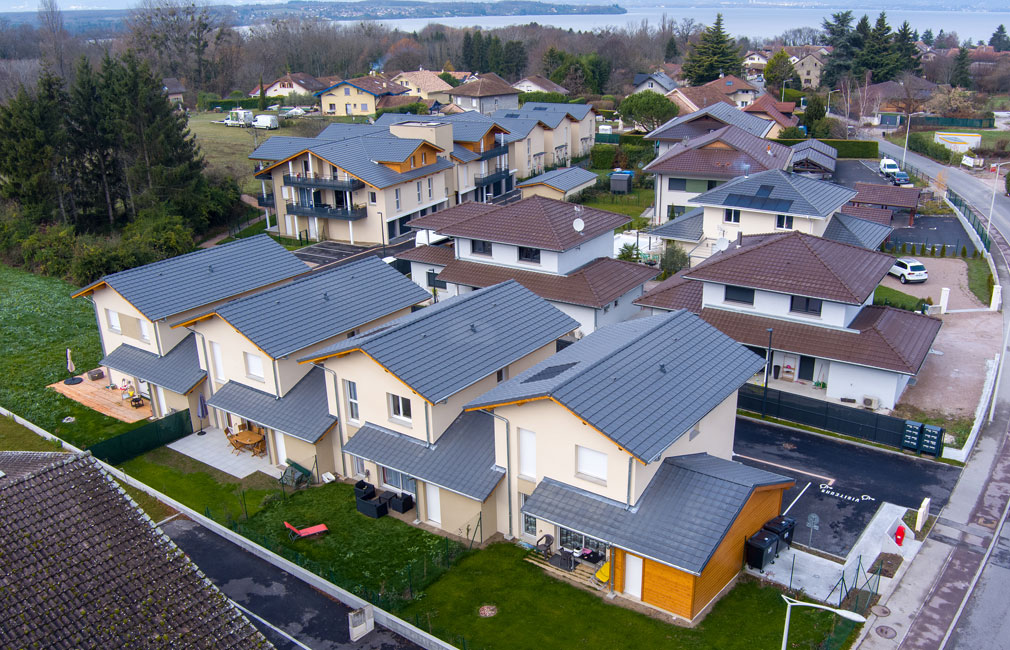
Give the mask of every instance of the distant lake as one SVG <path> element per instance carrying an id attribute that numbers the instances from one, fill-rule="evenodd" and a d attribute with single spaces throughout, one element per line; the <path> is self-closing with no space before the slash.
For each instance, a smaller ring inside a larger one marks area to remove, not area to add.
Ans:
<path id="1" fill-rule="evenodd" d="M 831 15 L 832 10 L 823 8 L 771 7 L 750 6 L 698 7 L 692 8 L 659 6 L 648 8 L 635 6 L 624 15 L 568 15 L 457 17 L 433 19 L 400 19 L 377 21 L 407 32 L 418 31 L 432 22 L 455 27 L 477 26 L 486 29 L 521 24 L 536 23 L 574 29 L 578 31 L 588 31 L 609 26 L 624 27 L 628 25 L 639 25 L 644 19 L 655 26 L 665 12 L 670 19 L 689 17 L 707 25 L 713 23 L 717 13 L 723 12 L 725 28 L 734 36 L 773 37 L 791 28 L 806 27 L 820 27 L 823 19 Z M 1010 12 L 977 12 L 928 10 L 918 11 L 898 10 L 884 6 L 890 24 L 894 30 L 906 19 L 914 30 L 932 29 L 934 33 L 956 31 L 961 39 L 968 37 L 974 42 L 982 38 L 986 43 L 998 24 L 1005 24 L 1010 30 Z M 872 23 L 879 10 L 852 10 L 857 20 L 864 13 L 869 14 Z"/>

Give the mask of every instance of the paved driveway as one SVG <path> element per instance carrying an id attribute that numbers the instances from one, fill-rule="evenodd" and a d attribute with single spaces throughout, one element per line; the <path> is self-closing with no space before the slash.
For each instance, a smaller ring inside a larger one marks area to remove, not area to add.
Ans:
<path id="1" fill-rule="evenodd" d="M 371 248 L 329 241 L 322 241 L 298 250 L 294 252 L 295 256 L 303 261 L 313 265 L 320 265 L 333 263 L 363 252 Z"/>
<path id="2" fill-rule="evenodd" d="M 947 500 L 960 472 L 959 468 L 927 460 L 839 441 L 825 436 L 797 431 L 738 418 L 734 450 L 738 460 L 749 465 L 788 476 L 796 480 L 796 486 L 785 494 L 784 503 L 789 515 L 797 519 L 796 539 L 800 543 L 839 556 L 846 556 L 883 501 L 917 509 L 926 495 L 932 499 L 931 511 L 936 514 Z M 818 514 L 820 523 L 811 540 L 810 531 L 805 524 L 810 513 Z"/>
<path id="3" fill-rule="evenodd" d="M 886 180 L 870 167 L 861 160 L 847 159 L 837 160 L 836 166 L 836 170 L 832 180 L 834 182 L 850 188 L 854 188 L 855 183 L 859 182 L 884 185 L 888 184 Z"/>

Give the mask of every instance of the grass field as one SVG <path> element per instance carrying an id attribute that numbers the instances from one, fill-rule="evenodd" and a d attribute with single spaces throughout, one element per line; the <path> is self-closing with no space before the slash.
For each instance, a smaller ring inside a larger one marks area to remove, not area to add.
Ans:
<path id="1" fill-rule="evenodd" d="M 879 286 L 875 289 L 873 305 L 889 305 L 901 309 L 912 311 L 918 311 L 924 303 L 921 299 L 915 297 L 897 290 L 884 286 Z"/>
<path id="2" fill-rule="evenodd" d="M 82 448 L 144 424 L 144 420 L 130 424 L 103 415 L 46 388 L 50 384 L 67 377 L 66 349 L 70 347 L 78 372 L 97 367 L 102 355 L 92 304 L 83 298 L 71 299 L 71 293 L 77 288 L 59 279 L 37 276 L 28 272 L 0 265 L 0 320 L 0 377 L 0 404 L 51 433 Z M 67 416 L 75 418 L 70 424 L 62 422 Z"/>
<path id="3" fill-rule="evenodd" d="M 930 141 L 936 131 L 947 132 L 970 133 L 981 134 L 983 148 L 994 148 L 996 144 L 999 140 L 1010 140 L 1010 133 L 1003 130 L 988 130 L 961 128 L 942 128 L 921 132 L 929 135 Z M 900 135 L 889 135 L 886 139 L 896 145 L 904 147 L 905 141 L 905 137 L 902 131 Z M 917 132 L 913 129 L 913 133 Z"/>
<path id="4" fill-rule="evenodd" d="M 240 231 L 234 236 L 226 238 L 217 243 L 218 245 L 228 243 L 243 238 L 251 237 L 265 232 L 266 228 L 266 220 L 260 220 L 248 226 Z M 269 235 L 276 241 L 289 250 L 298 250 L 306 245 L 297 241 L 299 240 L 273 235 Z"/>
<path id="5" fill-rule="evenodd" d="M 968 274 L 969 288 L 976 297 L 986 306 L 990 303 L 992 296 L 992 288 L 989 283 L 991 276 L 991 272 L 987 262 L 981 258 L 973 259 L 969 258 L 964 260 L 968 267 Z"/>

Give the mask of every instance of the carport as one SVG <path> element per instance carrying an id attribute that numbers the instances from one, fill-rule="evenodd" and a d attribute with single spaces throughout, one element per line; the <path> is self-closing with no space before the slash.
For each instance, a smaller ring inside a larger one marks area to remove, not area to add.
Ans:
<path id="1" fill-rule="evenodd" d="M 893 214 L 892 210 L 884 208 L 879 208 L 863 206 L 856 206 L 851 204 L 844 205 L 840 210 L 841 213 L 890 227 Z"/>
<path id="2" fill-rule="evenodd" d="M 886 185 L 880 185 L 857 182 L 853 188 L 859 193 L 849 202 L 855 206 L 864 206 L 895 210 L 896 209 L 909 210 L 909 226 L 914 225 L 914 219 L 918 204 L 921 191 L 919 188 L 909 188 Z"/>

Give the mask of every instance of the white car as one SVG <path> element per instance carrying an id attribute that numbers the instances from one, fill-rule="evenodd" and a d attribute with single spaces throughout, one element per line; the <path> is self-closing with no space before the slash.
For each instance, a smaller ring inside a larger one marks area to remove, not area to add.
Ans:
<path id="1" fill-rule="evenodd" d="M 928 274 L 924 265 L 919 261 L 913 258 L 903 257 L 895 260 L 888 274 L 898 277 L 899 281 L 903 284 L 911 282 L 925 282 L 928 278 Z"/>

